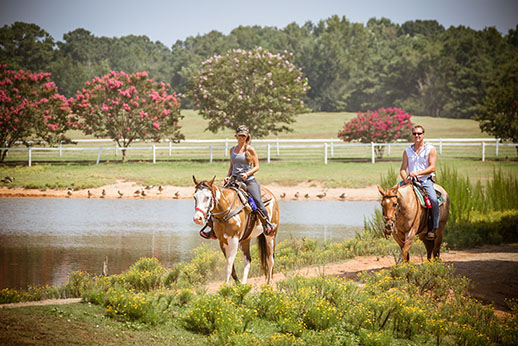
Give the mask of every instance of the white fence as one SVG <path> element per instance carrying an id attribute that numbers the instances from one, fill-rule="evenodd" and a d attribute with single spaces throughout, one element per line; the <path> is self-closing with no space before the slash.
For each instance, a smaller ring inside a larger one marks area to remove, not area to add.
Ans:
<path id="1" fill-rule="evenodd" d="M 406 142 L 386 143 L 345 143 L 338 139 L 274 139 L 254 140 L 253 144 L 260 156 L 269 163 L 273 160 L 319 160 L 325 164 L 330 160 L 348 160 L 369 159 L 374 164 L 376 160 L 376 147 L 384 147 L 384 157 L 390 158 L 401 157 L 403 148 L 410 144 Z M 216 159 L 222 159 L 228 156 L 229 148 L 236 143 L 234 139 L 223 139 L 219 140 L 186 140 L 176 143 L 166 140 L 158 142 L 149 143 L 138 141 L 132 146 L 126 148 L 129 157 L 134 153 L 138 153 L 138 158 L 156 163 L 158 157 L 163 160 L 196 158 L 200 160 L 207 160 L 211 163 Z M 18 147 L 8 148 L 14 159 L 21 160 L 23 153 L 27 151 L 28 165 L 32 166 L 33 154 L 47 152 L 46 157 L 51 157 L 55 160 L 56 155 L 51 155 L 52 151 L 57 153 L 61 159 L 66 152 L 80 152 L 97 154 L 96 164 L 100 163 L 102 155 L 117 158 L 120 154 L 121 148 L 110 139 L 79 139 L 74 141 L 76 145 L 60 145 L 56 147 Z M 504 143 L 497 139 L 480 138 L 448 139 L 439 138 L 426 140 L 436 146 L 439 155 L 455 153 L 454 155 L 464 157 L 468 156 L 485 161 L 488 148 L 495 148 L 491 155 L 498 158 L 500 150 L 515 149 L 518 144 Z M 87 160 L 93 160 L 86 155 L 80 155 L 75 158 L 85 156 Z M 78 143 L 84 145 L 77 148 Z M 393 147 L 399 148 L 396 152 Z M 97 146 L 103 143 L 107 145 Z"/>

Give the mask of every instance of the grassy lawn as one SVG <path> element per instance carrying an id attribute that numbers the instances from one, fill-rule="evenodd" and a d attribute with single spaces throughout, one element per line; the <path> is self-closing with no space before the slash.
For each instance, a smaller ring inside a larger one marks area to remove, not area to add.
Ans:
<path id="1" fill-rule="evenodd" d="M 106 317 L 104 307 L 83 303 L 75 303 L 66 305 L 29 307 L 0 310 L 0 345 L 27 345 L 31 344 L 64 345 L 80 344 L 89 345 L 127 345 L 131 344 L 140 345 L 193 345 L 206 344 L 206 337 L 189 332 L 179 327 L 173 322 L 157 327 L 148 326 L 138 323 L 122 322 Z"/>
<path id="2" fill-rule="evenodd" d="M 208 149 L 182 153 L 174 152 L 169 157 L 165 144 L 161 143 L 163 150 L 157 150 L 157 164 L 151 164 L 151 153 L 149 149 L 128 151 L 129 163 L 121 164 L 121 153 L 116 156 L 113 147 L 102 152 L 101 165 L 95 165 L 98 149 L 87 152 L 65 151 L 61 159 L 56 151 L 48 152 L 32 152 L 33 167 L 27 167 L 27 152 L 11 151 L 5 165 L 0 165 L 0 177 L 14 176 L 17 180 L 7 186 L 33 188 L 79 188 L 96 187 L 113 183 L 118 179 L 133 181 L 143 184 L 166 184 L 183 186 L 190 185 L 193 174 L 201 178 L 209 178 L 215 175 L 222 180 L 228 169 L 228 159 L 224 155 L 224 146 L 214 147 L 214 163 L 208 163 Z M 394 146 L 389 154 L 386 150 L 384 158 L 375 164 L 370 164 L 370 148 L 349 147 L 345 148 L 337 146 L 327 165 L 323 164 L 323 148 L 307 150 L 291 149 L 282 149 L 278 158 L 272 145 L 272 163 L 262 162 L 258 177 L 263 184 L 275 183 L 291 185 L 310 180 L 322 181 L 329 187 L 361 187 L 379 183 L 381 174 L 386 174 L 389 169 L 398 170 L 404 146 Z M 445 147 L 443 155 L 439 156 L 439 167 L 444 166 L 456 168 L 460 174 L 469 175 L 474 181 L 487 179 L 494 169 L 502 169 L 505 173 L 516 175 L 518 171 L 515 148 L 501 146 L 498 158 L 493 147 L 486 148 L 486 162 L 481 162 L 480 146 L 457 147 Z M 344 122 L 354 117 L 355 113 L 313 113 L 299 115 L 291 133 L 278 135 L 278 138 L 314 138 L 329 139 L 334 138 Z M 484 138 L 489 136 L 479 131 L 478 122 L 473 120 L 424 117 L 414 117 L 413 121 L 426 127 L 428 138 Z M 233 131 L 227 130 L 214 134 L 204 131 L 207 121 L 192 110 L 183 110 L 185 117 L 182 121 L 182 131 L 188 139 L 217 139 L 228 138 L 233 145 Z M 256 143 L 256 147 L 261 159 L 267 158 L 266 144 Z M 73 132 L 69 135 L 74 138 L 87 138 L 79 132 Z M 134 145 L 150 147 L 150 143 L 138 143 Z M 88 146 L 84 142 L 78 146 Z M 99 147 L 98 143 L 89 146 Z"/>
<path id="3" fill-rule="evenodd" d="M 209 179 L 216 175 L 217 180 L 223 179 L 228 169 L 228 162 L 222 160 L 213 163 L 181 161 L 177 162 L 158 162 L 157 164 L 133 162 L 124 164 L 120 163 L 77 165 L 35 165 L 31 167 L 21 166 L 16 167 L 4 166 L 0 167 L 0 177 L 11 176 L 16 178 L 15 182 L 4 186 L 32 188 L 91 188 L 115 183 L 119 179 L 136 182 L 142 184 L 188 186 L 192 185 L 192 174 L 196 175 L 200 179 Z M 261 165 L 261 169 L 257 176 L 261 183 L 268 184 L 275 182 L 284 185 L 293 185 L 307 181 L 324 181 L 326 187 L 348 187 L 359 188 L 380 183 L 381 177 L 391 170 L 398 172 L 400 163 L 398 160 L 389 160 L 372 164 L 368 162 L 340 162 L 330 161 L 326 166 L 322 162 L 302 161 L 281 161 L 268 164 L 264 161 Z M 438 179 L 440 183 L 440 167 L 454 167 L 460 174 L 468 176 L 474 182 L 479 180 L 485 182 L 495 169 L 501 169 L 505 174 L 518 175 L 518 161 L 484 162 L 473 160 L 440 160 Z"/>

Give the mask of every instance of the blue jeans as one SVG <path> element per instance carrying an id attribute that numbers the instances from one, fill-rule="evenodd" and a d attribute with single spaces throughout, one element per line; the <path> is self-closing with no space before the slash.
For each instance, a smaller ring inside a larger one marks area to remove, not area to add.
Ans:
<path id="1" fill-rule="evenodd" d="M 250 177 L 244 182 L 247 186 L 247 189 L 250 194 L 254 200 L 259 210 L 268 218 L 268 212 L 266 208 L 265 208 L 261 198 L 261 193 L 260 186 L 256 179 L 251 177 Z M 239 181 L 243 181 L 239 176 Z"/>
<path id="2" fill-rule="evenodd" d="M 432 205 L 433 229 L 434 228 L 435 229 L 439 227 L 439 208 L 437 196 L 436 191 L 435 192 L 433 181 L 430 179 L 426 179 L 425 181 L 421 181 L 421 183 L 427 194 L 429 198 Z"/>

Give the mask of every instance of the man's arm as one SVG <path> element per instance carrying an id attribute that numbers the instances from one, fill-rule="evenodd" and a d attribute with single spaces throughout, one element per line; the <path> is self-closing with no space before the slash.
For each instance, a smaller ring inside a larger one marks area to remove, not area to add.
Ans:
<path id="1" fill-rule="evenodd" d="M 404 182 L 406 180 L 408 176 L 407 172 L 408 164 L 408 157 L 406 151 L 404 151 L 403 154 L 402 163 L 400 169 L 400 175 Z"/>

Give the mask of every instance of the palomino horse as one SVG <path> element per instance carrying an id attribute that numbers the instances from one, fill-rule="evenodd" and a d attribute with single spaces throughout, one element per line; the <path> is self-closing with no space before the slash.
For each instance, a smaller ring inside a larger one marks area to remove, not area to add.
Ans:
<path id="1" fill-rule="evenodd" d="M 398 185 L 385 191 L 378 185 L 378 189 L 382 197 L 381 203 L 385 225 L 384 232 L 387 238 L 392 234 L 402 251 L 402 257 L 405 262 L 410 260 L 409 252 L 415 237 L 417 235 L 425 245 L 428 259 L 439 257 L 440 253 L 440 248 L 443 238 L 444 231 L 449 215 L 449 197 L 445 190 L 440 185 L 434 184 L 435 189 L 440 192 L 445 201 L 440 205 L 439 224 L 435 239 L 432 240 L 426 239 L 428 224 L 426 209 L 422 206 L 411 183 L 401 187 Z"/>
<path id="2" fill-rule="evenodd" d="M 266 236 L 263 232 L 262 225 L 255 216 L 252 220 L 255 224 L 251 227 L 247 227 L 247 220 L 251 213 L 247 208 L 242 208 L 243 204 L 234 189 L 223 188 L 214 184 L 214 178 L 210 181 L 199 181 L 193 176 L 195 187 L 194 197 L 195 203 L 195 213 L 193 219 L 196 224 L 203 225 L 212 214 L 213 220 L 213 228 L 226 259 L 226 283 L 230 281 L 230 276 L 239 282 L 234 267 L 234 262 L 239 245 L 244 256 L 243 284 L 246 284 L 251 262 L 250 249 L 250 242 L 253 238 L 257 238 L 261 261 L 261 268 L 266 277 L 266 282 L 270 284 L 273 276 L 274 254 L 276 237 L 279 221 L 279 208 L 275 197 L 270 191 L 263 187 L 261 189 L 266 191 L 273 197 L 266 207 L 274 227 L 270 235 Z M 251 233 L 246 231 L 251 229 Z"/>

